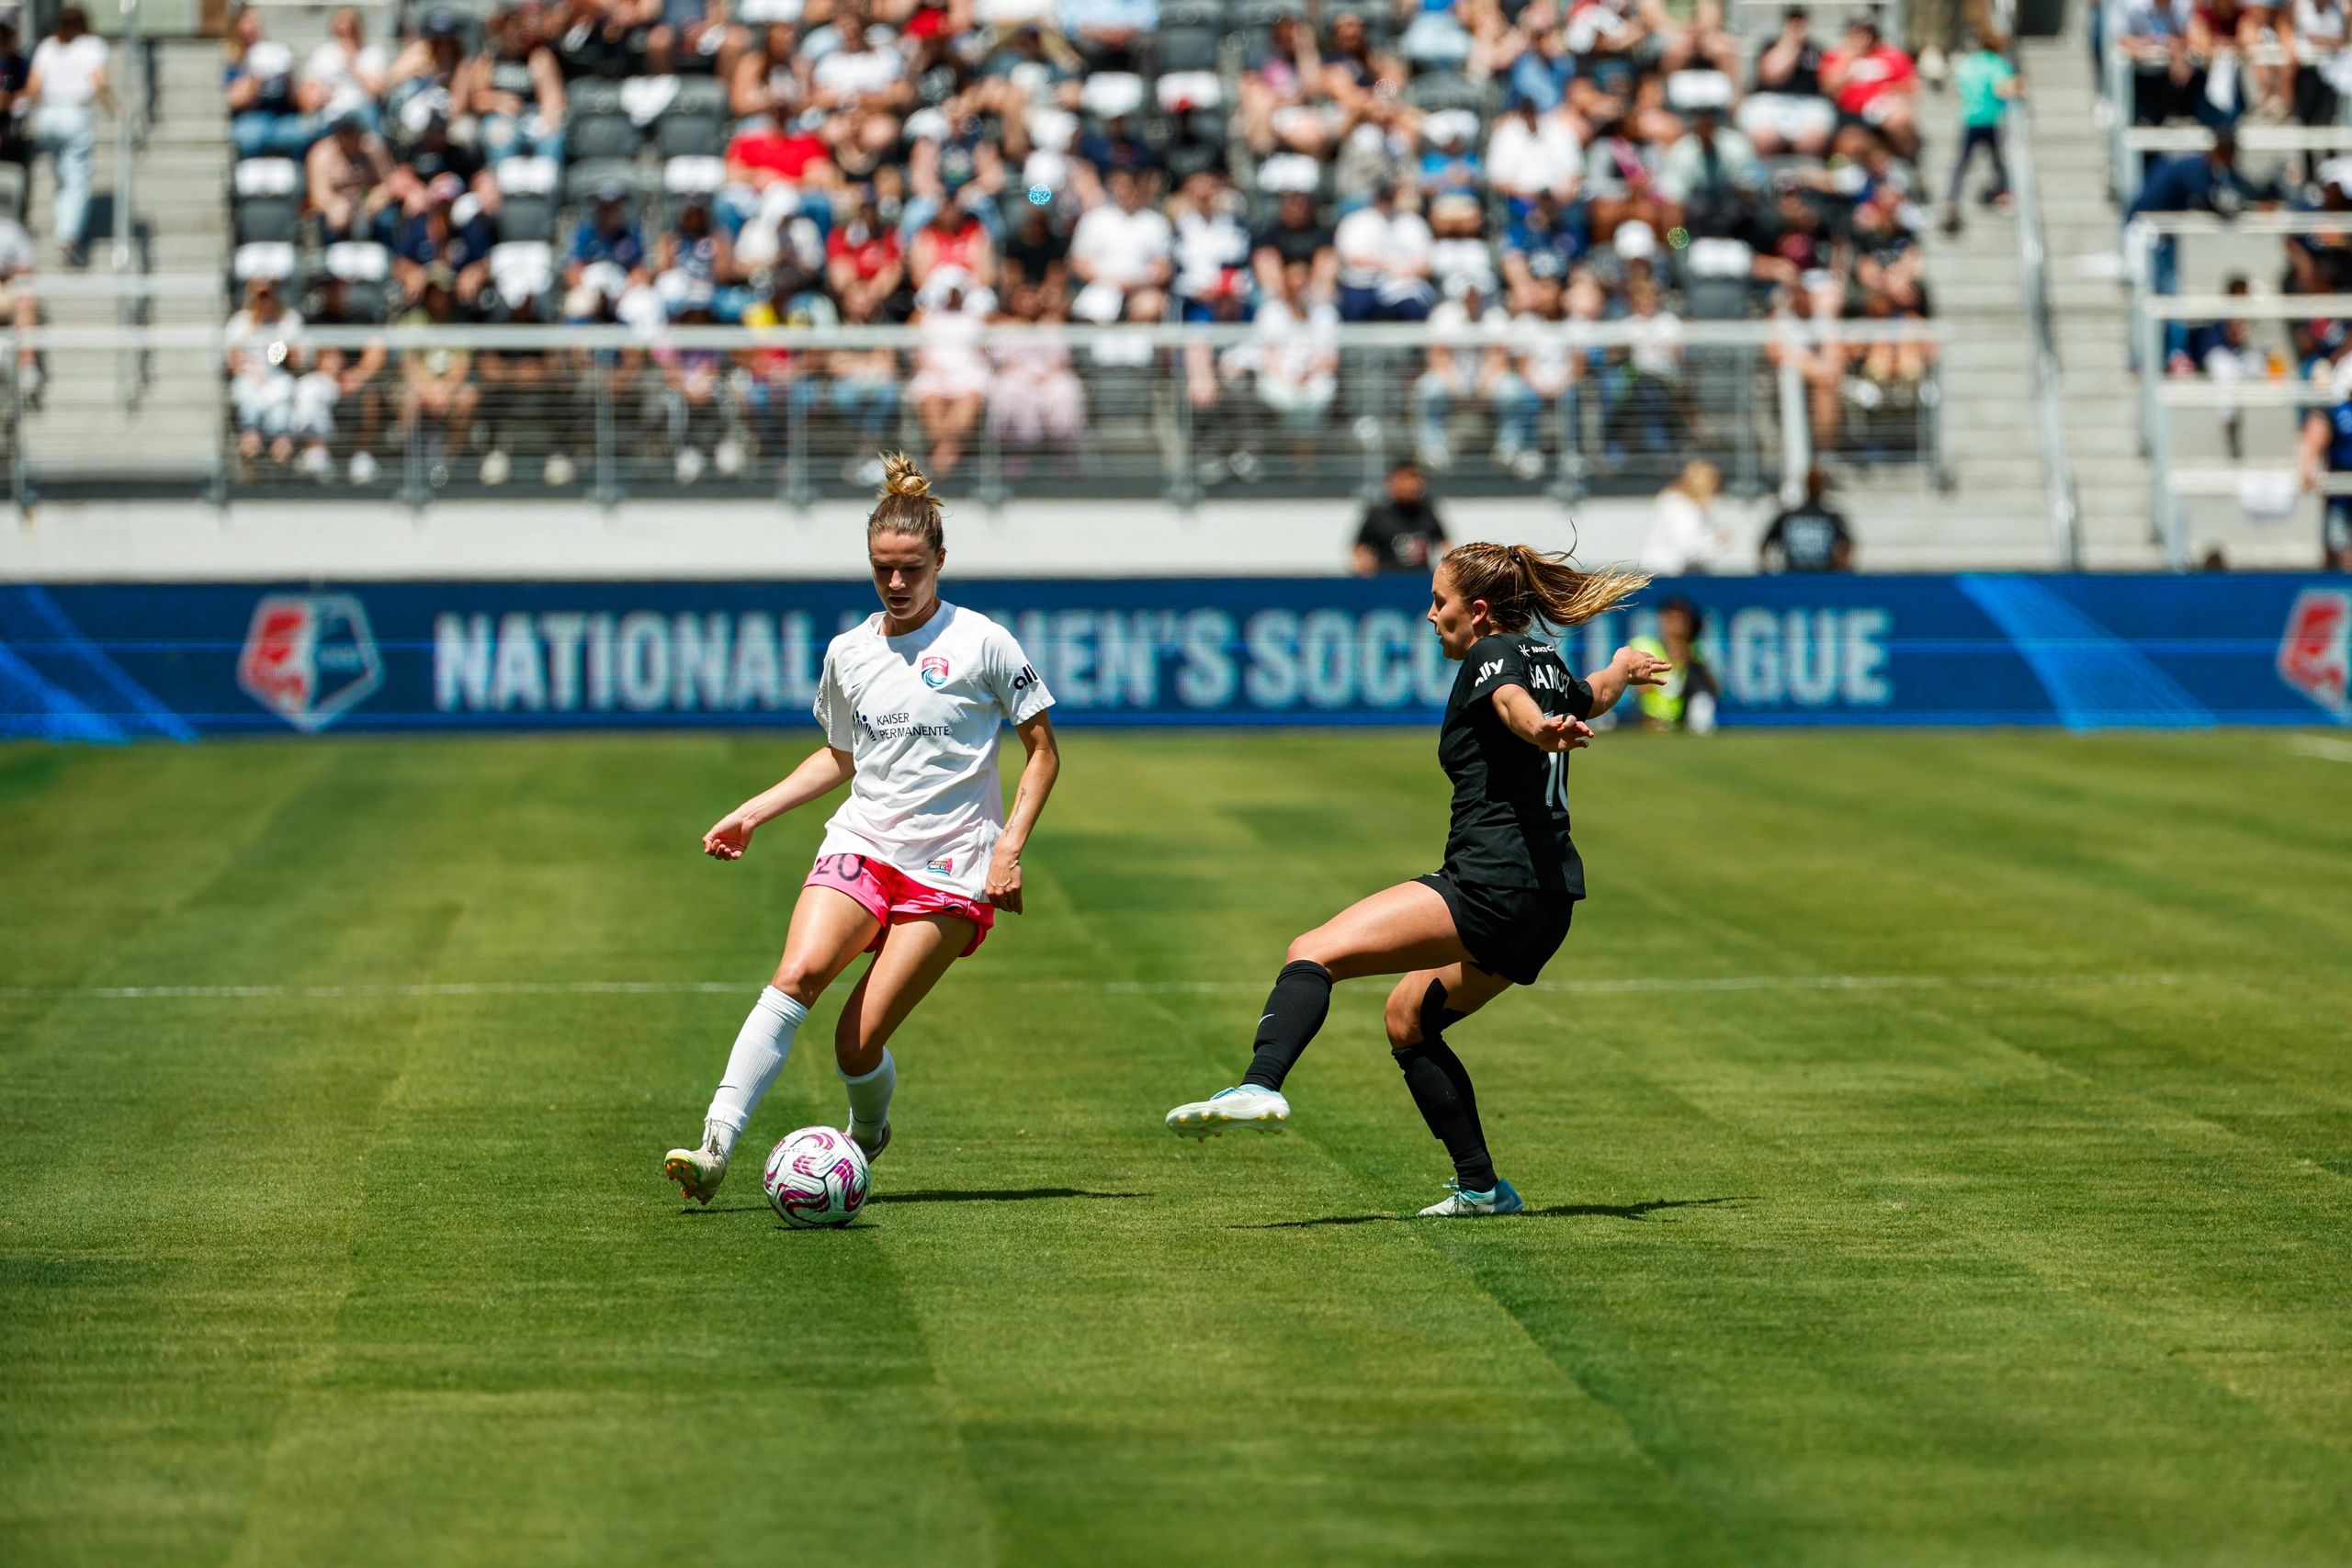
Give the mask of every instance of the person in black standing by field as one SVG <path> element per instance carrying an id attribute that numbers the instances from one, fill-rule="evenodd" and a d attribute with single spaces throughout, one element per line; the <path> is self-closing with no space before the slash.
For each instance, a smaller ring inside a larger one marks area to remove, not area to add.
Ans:
<path id="1" fill-rule="evenodd" d="M 1419 466 L 1409 461 L 1397 464 L 1387 475 L 1384 500 L 1367 507 L 1351 558 L 1355 575 L 1367 576 L 1390 572 L 1427 572 L 1448 539 L 1429 495 L 1426 476 Z"/>
<path id="2" fill-rule="evenodd" d="M 1795 573 L 1852 570 L 1853 543 L 1851 531 L 1843 514 L 1826 502 L 1826 475 L 1819 466 L 1807 470 L 1804 497 L 1798 504 L 1782 510 L 1771 522 L 1760 543 L 1760 569 L 1767 572 L 1783 571 Z"/>
<path id="3" fill-rule="evenodd" d="M 1566 936 L 1575 903 L 1586 895 L 1582 863 L 1570 836 L 1566 753 L 1589 742 L 1589 718 L 1606 711 L 1631 687 L 1653 685 L 1668 672 L 1663 660 L 1626 647 L 1605 667 L 1581 678 L 1567 669 L 1552 637 L 1618 604 L 1647 583 L 1646 575 L 1623 570 L 1578 570 L 1563 556 L 1522 547 L 1473 542 L 1450 551 L 1433 574 L 1429 620 L 1447 658 L 1462 663 L 1440 730 L 1438 759 L 1453 785 L 1452 818 L 1441 870 L 1371 895 L 1292 942 L 1259 1023 L 1251 1063 L 1241 1084 L 1169 1111 L 1165 1123 L 1182 1136 L 1203 1138 L 1233 1127 L 1280 1132 L 1290 1117 L 1281 1085 L 1325 1020 L 1336 981 L 1401 973 L 1385 1008 L 1387 1039 L 1417 1107 L 1454 1163 L 1453 1192 L 1420 1213 L 1423 1217 L 1477 1217 L 1521 1212 L 1521 1196 L 1494 1169 L 1467 1070 L 1445 1043 L 1442 1032 L 1514 984 L 1532 984 Z"/>

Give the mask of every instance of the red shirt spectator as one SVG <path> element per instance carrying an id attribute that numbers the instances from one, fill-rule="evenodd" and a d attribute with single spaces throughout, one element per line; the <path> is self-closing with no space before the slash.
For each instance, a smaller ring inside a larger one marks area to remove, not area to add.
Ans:
<path id="1" fill-rule="evenodd" d="M 727 158 L 729 166 L 769 177 L 753 181 L 763 185 L 775 177 L 799 183 L 812 166 L 828 161 L 828 151 L 822 140 L 811 131 L 787 130 L 764 123 L 740 133 L 729 145 Z"/>
<path id="2" fill-rule="evenodd" d="M 900 248 L 896 228 L 879 224 L 860 232 L 861 226 L 854 223 L 834 228 L 827 242 L 828 264 L 846 261 L 858 280 L 870 280 L 900 260 Z"/>
<path id="3" fill-rule="evenodd" d="M 1826 80 L 1837 84 L 1834 97 L 1837 107 L 1848 116 L 1865 117 L 1871 103 L 1887 93 L 1905 91 L 1916 79 L 1916 70 L 1910 56 L 1899 48 L 1875 38 L 1871 48 L 1861 51 L 1840 50 L 1830 52 L 1824 60 L 1823 73 Z"/>

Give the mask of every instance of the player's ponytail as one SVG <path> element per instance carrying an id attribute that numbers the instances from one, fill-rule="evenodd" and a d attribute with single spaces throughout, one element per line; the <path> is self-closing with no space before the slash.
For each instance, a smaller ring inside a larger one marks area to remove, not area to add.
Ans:
<path id="1" fill-rule="evenodd" d="M 891 533 L 915 536 L 934 552 L 944 549 L 943 510 L 927 479 L 911 457 L 901 452 L 883 454 L 883 479 L 881 495 L 867 522 L 869 541 L 877 534 Z"/>
<path id="2" fill-rule="evenodd" d="M 1566 552 L 1547 552 L 1525 546 L 1478 542 L 1461 545 L 1449 551 L 1442 563 L 1464 599 L 1486 601 L 1490 621 L 1498 630 L 1519 633 L 1539 620 L 1559 629 L 1581 624 L 1626 600 L 1651 581 L 1647 573 L 1618 567 L 1582 571 L 1573 565 Z"/>

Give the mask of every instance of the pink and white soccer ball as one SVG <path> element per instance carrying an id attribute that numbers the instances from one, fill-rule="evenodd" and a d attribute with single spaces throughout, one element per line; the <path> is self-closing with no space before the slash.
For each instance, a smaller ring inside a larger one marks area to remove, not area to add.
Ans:
<path id="1" fill-rule="evenodd" d="M 870 1172 L 865 1156 L 843 1131 L 820 1124 L 793 1131 L 775 1145 L 763 1168 L 762 1184 L 769 1201 L 786 1224 L 798 1229 L 844 1226 L 858 1214 L 867 1197 Z"/>

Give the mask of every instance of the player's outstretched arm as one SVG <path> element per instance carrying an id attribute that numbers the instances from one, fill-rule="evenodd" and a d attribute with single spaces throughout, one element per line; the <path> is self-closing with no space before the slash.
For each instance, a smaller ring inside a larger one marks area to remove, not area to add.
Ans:
<path id="1" fill-rule="evenodd" d="M 1630 686 L 1654 686 L 1661 683 L 1673 666 L 1666 660 L 1630 647 L 1620 647 L 1609 665 L 1587 676 L 1587 682 L 1593 694 L 1592 717 L 1610 710 Z"/>
<path id="2" fill-rule="evenodd" d="M 703 850 L 711 857 L 727 862 L 741 858 L 755 829 L 763 823 L 827 794 L 851 779 L 855 770 L 851 753 L 828 746 L 817 749 L 782 781 L 729 813 L 703 836 Z"/>
<path id="3" fill-rule="evenodd" d="M 998 908 L 1017 915 L 1023 910 L 1021 854 L 1058 775 L 1058 750 L 1048 713 L 1041 711 L 1015 728 L 1027 754 L 1005 829 L 998 840 L 986 883 L 985 897 Z"/>
<path id="4" fill-rule="evenodd" d="M 1516 736 L 1546 752 L 1564 752 L 1589 745 L 1593 732 L 1583 721 L 1569 716 L 1546 716 L 1525 688 L 1510 684 L 1495 690 L 1492 700 L 1499 716 Z"/>

